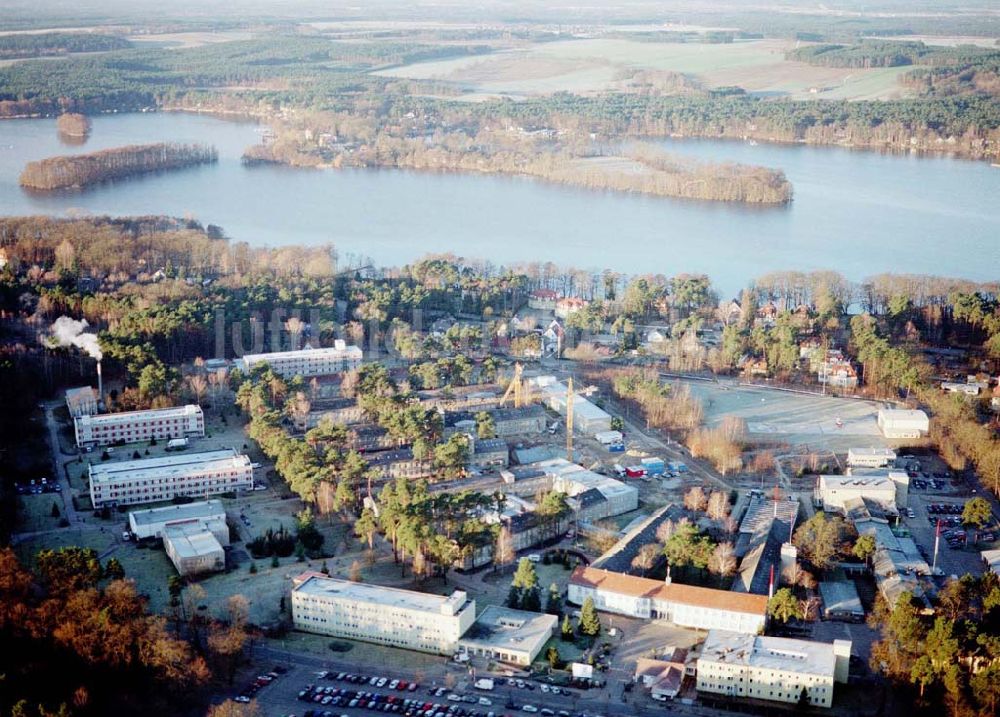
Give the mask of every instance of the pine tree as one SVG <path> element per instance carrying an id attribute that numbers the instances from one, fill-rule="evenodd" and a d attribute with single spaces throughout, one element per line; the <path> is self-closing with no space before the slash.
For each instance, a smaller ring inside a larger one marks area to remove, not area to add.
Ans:
<path id="1" fill-rule="evenodd" d="M 546 658 L 549 664 L 552 669 L 558 669 L 562 663 L 561 656 L 557 647 L 553 645 L 549 647 L 546 654 Z"/>
<path id="2" fill-rule="evenodd" d="M 545 613 L 561 617 L 563 609 L 561 591 L 556 583 L 552 583 L 550 586 L 547 597 Z"/>
<path id="3" fill-rule="evenodd" d="M 568 642 L 572 642 L 575 635 L 573 625 L 571 620 L 569 614 L 565 614 L 561 627 L 561 640 Z"/>
<path id="4" fill-rule="evenodd" d="M 587 597 L 582 606 L 579 624 L 580 634 L 590 637 L 597 637 L 601 631 L 601 623 L 592 598 Z"/>
<path id="5" fill-rule="evenodd" d="M 522 595 L 520 608 L 527 611 L 540 612 L 541 610 L 541 598 L 537 586 L 524 591 Z"/>
<path id="6" fill-rule="evenodd" d="M 539 582 L 534 564 L 526 558 L 521 558 L 512 581 L 512 586 L 524 590 L 538 587 Z"/>
<path id="7" fill-rule="evenodd" d="M 113 580 L 118 579 L 123 579 L 125 576 L 125 572 L 122 565 L 118 559 L 112 556 L 107 562 L 104 568 L 104 576 L 109 579 Z"/>
<path id="8" fill-rule="evenodd" d="M 521 593 L 520 589 L 512 585 L 509 590 L 508 596 L 506 602 L 506 607 L 513 609 L 519 609 L 521 605 Z"/>

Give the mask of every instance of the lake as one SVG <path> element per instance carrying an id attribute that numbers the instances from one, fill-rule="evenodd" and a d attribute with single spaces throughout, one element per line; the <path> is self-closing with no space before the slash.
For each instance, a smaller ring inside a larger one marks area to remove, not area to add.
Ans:
<path id="1" fill-rule="evenodd" d="M 772 270 L 836 269 L 855 281 L 879 272 L 924 273 L 987 280 L 1000 279 L 1000 170 L 987 164 L 947 158 L 893 155 L 820 147 L 786 146 L 703 140 L 664 141 L 670 151 L 714 161 L 735 161 L 783 169 L 795 188 L 795 199 L 789 206 L 765 208 L 598 192 L 552 185 L 528 178 L 372 170 L 310 170 L 273 166 L 243 167 L 239 160 L 244 147 L 261 139 L 256 125 L 191 114 L 153 113 L 94 117 L 92 134 L 84 146 L 67 146 L 58 140 L 54 119 L 0 121 L 0 215 L 161 214 L 190 217 L 223 227 L 229 237 L 256 245 L 335 243 L 342 256 L 369 256 L 379 265 L 399 265 L 430 252 L 447 252 L 501 262 L 538 261 L 631 273 L 706 272 L 723 295 L 735 295 L 750 279 Z M 50 156 L 155 141 L 199 141 L 218 147 L 219 163 L 146 176 L 75 191 L 41 195 L 20 189 L 16 179 L 26 162 Z"/>

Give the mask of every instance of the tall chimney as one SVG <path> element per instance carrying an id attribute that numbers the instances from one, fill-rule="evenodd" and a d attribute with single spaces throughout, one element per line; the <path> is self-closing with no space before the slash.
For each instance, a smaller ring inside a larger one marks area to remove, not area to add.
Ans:
<path id="1" fill-rule="evenodd" d="M 101 361 L 97 361 L 98 396 L 97 397 L 98 403 L 103 403 L 103 385 L 102 376 Z"/>
<path id="2" fill-rule="evenodd" d="M 774 594 L 774 567 L 773 562 L 770 568 L 769 586 L 768 595 L 769 599 L 773 598 Z"/>

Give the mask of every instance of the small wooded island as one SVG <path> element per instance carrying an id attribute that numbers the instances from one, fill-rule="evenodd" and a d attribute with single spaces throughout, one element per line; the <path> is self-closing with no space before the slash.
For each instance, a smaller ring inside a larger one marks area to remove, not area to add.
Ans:
<path id="1" fill-rule="evenodd" d="M 124 178 L 140 174 L 216 162 L 218 157 L 217 150 L 213 147 L 201 144 L 157 143 L 142 145 L 132 145 L 85 154 L 56 156 L 28 163 L 19 178 L 20 186 L 38 190 L 53 190 L 65 188 L 79 188 L 105 181 Z"/>
<path id="2" fill-rule="evenodd" d="M 59 116 L 57 120 L 57 131 L 61 134 L 73 137 L 85 137 L 91 132 L 91 122 L 87 116 L 79 113 L 67 113 Z"/>

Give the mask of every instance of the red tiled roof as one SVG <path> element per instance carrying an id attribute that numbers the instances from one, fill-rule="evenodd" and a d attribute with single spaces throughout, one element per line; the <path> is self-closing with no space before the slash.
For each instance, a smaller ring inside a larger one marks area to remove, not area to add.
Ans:
<path id="1" fill-rule="evenodd" d="M 766 613 L 768 599 L 766 596 L 713 589 L 674 583 L 669 584 L 656 580 L 621 574 L 590 567 L 581 567 L 576 569 L 571 577 L 570 582 L 577 585 L 635 597 L 643 597 L 696 606 L 759 615 Z"/>

